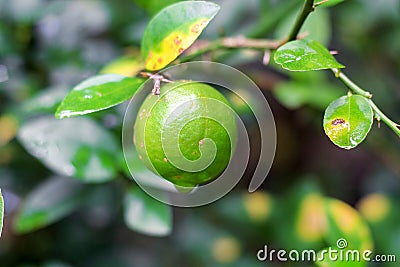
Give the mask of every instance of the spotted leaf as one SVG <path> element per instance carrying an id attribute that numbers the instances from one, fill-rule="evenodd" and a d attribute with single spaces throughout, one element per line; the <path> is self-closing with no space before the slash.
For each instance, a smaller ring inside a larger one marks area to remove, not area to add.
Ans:
<path id="1" fill-rule="evenodd" d="M 371 128 L 373 120 L 373 112 L 368 100 L 364 97 L 356 95 L 351 95 L 347 96 L 344 96 L 332 102 L 328 107 L 325 112 L 323 124 L 325 132 L 332 142 L 341 148 L 350 149 L 355 147 L 364 140 Z"/>
<path id="2" fill-rule="evenodd" d="M 133 53 L 132 55 L 124 56 L 118 58 L 112 61 L 102 68 L 99 73 L 102 74 L 115 74 L 124 76 L 133 77 L 139 73 L 143 68 L 144 70 L 144 61 L 143 63 L 139 54 Z"/>
<path id="3" fill-rule="evenodd" d="M 186 1 L 171 5 L 162 10 L 150 21 L 145 30 L 142 40 L 141 48 L 142 55 L 145 61 L 145 67 L 149 70 L 158 70 L 166 66 L 191 45 L 198 37 L 211 20 L 216 15 L 219 10 L 219 6 L 211 2 L 199 1 Z"/>
<path id="4" fill-rule="evenodd" d="M 369 227 L 367 223 L 354 208 L 343 202 L 337 199 L 325 198 L 324 205 L 325 206 L 326 220 L 328 223 L 328 231 L 325 232 L 324 238 L 329 247 L 330 248 L 325 248 L 318 253 L 316 265 L 322 267 L 328 266 L 331 267 L 364 267 L 368 266 L 368 259 L 372 259 L 373 245 L 372 235 Z M 337 258 L 331 254 L 328 257 L 329 251 L 336 251 Z"/>

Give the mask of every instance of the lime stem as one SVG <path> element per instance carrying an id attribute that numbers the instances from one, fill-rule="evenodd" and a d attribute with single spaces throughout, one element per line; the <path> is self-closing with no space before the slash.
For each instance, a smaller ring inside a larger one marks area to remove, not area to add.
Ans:
<path id="1" fill-rule="evenodd" d="M 189 61 L 199 56 L 209 52 L 215 51 L 219 49 L 253 49 L 265 51 L 266 50 L 274 50 L 287 41 L 285 40 L 277 40 L 259 39 L 247 38 L 243 36 L 235 36 L 233 37 L 227 37 L 218 39 L 212 42 L 203 41 L 196 46 L 188 50 L 187 54 L 179 59 L 178 62 L 180 63 Z"/>
<path id="2" fill-rule="evenodd" d="M 396 123 L 389 118 L 384 114 L 372 100 L 372 94 L 367 91 L 363 90 L 362 88 L 357 85 L 340 70 L 336 69 L 332 69 L 332 70 L 336 77 L 342 81 L 349 89 L 352 93 L 360 95 L 365 97 L 368 98 L 370 105 L 373 110 L 378 121 L 382 121 L 386 124 L 400 137 L 400 125 Z"/>

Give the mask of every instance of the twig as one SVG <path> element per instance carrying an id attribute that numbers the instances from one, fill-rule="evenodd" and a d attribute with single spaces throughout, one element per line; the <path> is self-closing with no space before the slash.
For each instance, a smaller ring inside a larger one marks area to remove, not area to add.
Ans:
<path id="1" fill-rule="evenodd" d="M 332 69 L 332 70 L 336 77 L 340 79 L 350 90 L 356 94 L 358 94 L 367 98 L 372 98 L 372 94 L 362 89 L 347 77 L 341 70 L 337 69 Z"/>
<path id="2" fill-rule="evenodd" d="M 386 124 L 400 137 L 400 125 L 396 123 L 386 116 L 370 98 L 369 101 L 369 102 L 376 116 L 377 117 L 379 118 L 378 123 L 381 121 L 382 121 Z"/>
<path id="3" fill-rule="evenodd" d="M 152 90 L 152 94 L 155 95 L 159 96 L 160 94 L 161 82 L 171 83 L 172 81 L 167 79 L 163 76 L 159 74 L 155 74 L 146 72 L 140 72 L 140 75 L 144 77 L 148 77 L 148 78 L 153 80 L 154 81 L 154 85 Z"/>
<path id="4" fill-rule="evenodd" d="M 253 39 L 242 36 L 222 38 L 212 42 L 205 41 L 196 47 L 193 47 L 186 52 L 188 53 L 178 60 L 178 63 L 192 60 L 192 59 L 209 52 L 219 49 L 234 49 L 247 48 L 265 51 L 271 50 L 275 50 L 287 42 L 295 40 L 299 38 L 304 38 L 304 35 L 299 33 L 309 14 L 314 11 L 316 7 L 326 2 L 325 0 L 320 1 L 314 5 L 314 0 L 305 0 L 303 7 L 288 37 L 282 40 Z M 367 98 L 375 114 L 375 116 L 378 122 L 382 121 L 386 124 L 400 137 L 400 125 L 388 118 L 377 106 L 372 100 L 372 94 L 364 90 L 352 81 L 339 69 L 332 69 L 336 77 L 342 81 L 353 93 L 363 96 Z M 267 54 L 263 54 L 265 59 Z M 337 51 L 333 51 L 334 54 Z"/>
<path id="5" fill-rule="evenodd" d="M 364 90 L 357 85 L 352 81 L 341 71 L 337 69 L 332 69 L 332 70 L 337 78 L 339 79 L 354 93 L 365 97 L 368 98 L 369 103 L 375 114 L 375 116 L 378 122 L 382 121 L 386 124 L 400 137 L 400 125 L 396 123 L 387 117 L 378 107 L 373 101 L 371 98 L 372 98 L 372 94 Z"/>
<path id="6" fill-rule="evenodd" d="M 304 3 L 303 9 L 297 18 L 295 23 L 288 37 L 288 41 L 291 41 L 296 40 L 301 28 L 306 20 L 309 14 L 315 10 L 314 1 L 315 0 L 306 0 Z"/>
<path id="7" fill-rule="evenodd" d="M 197 57 L 206 53 L 214 51 L 220 49 L 247 49 L 245 48 L 260 50 L 264 51 L 267 50 L 275 50 L 281 45 L 287 41 L 285 40 L 279 40 L 257 39 L 247 38 L 243 36 L 237 36 L 233 37 L 220 38 L 212 42 L 208 42 L 204 41 L 193 47 L 188 50 L 186 55 L 182 56 L 178 61 L 180 63 L 189 61 Z"/>

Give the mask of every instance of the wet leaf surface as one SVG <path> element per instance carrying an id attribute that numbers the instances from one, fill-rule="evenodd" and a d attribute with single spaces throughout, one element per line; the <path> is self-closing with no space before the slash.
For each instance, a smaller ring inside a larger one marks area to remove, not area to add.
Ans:
<path id="1" fill-rule="evenodd" d="M 42 117 L 30 121 L 22 126 L 18 134 L 18 138 L 27 151 L 38 159 L 51 170 L 61 175 L 71 176 L 85 182 L 92 183 L 98 183 L 108 181 L 114 178 L 116 171 L 116 163 L 114 157 L 119 151 L 117 143 L 114 137 L 104 128 L 103 128 L 90 119 L 86 118 L 73 118 L 66 120 L 57 120 L 51 117 Z"/>
<path id="2" fill-rule="evenodd" d="M 289 42 L 279 48 L 276 52 L 274 58 L 276 63 L 280 64 L 284 68 L 293 71 L 305 71 L 326 69 L 335 68 L 344 68 L 344 66 L 336 61 L 336 60 L 330 53 L 328 49 L 318 42 L 313 40 L 303 39 Z"/>
<path id="3" fill-rule="evenodd" d="M 81 202 L 84 196 L 83 193 L 84 187 L 81 183 L 65 177 L 53 177 L 40 184 L 34 189 L 29 194 L 24 200 L 23 205 L 14 222 L 14 230 L 20 234 L 31 232 L 51 224 L 61 219 L 69 214 L 77 208 Z"/>
<path id="4" fill-rule="evenodd" d="M 326 134 L 334 144 L 342 148 L 349 149 L 354 148 L 364 140 L 371 128 L 373 121 L 373 111 L 367 99 L 361 96 L 355 95 L 350 95 L 348 96 L 344 96 L 332 102 L 325 111 L 323 126 Z"/>
<path id="5" fill-rule="evenodd" d="M 55 114 L 56 118 L 65 118 L 82 115 L 98 111 L 115 106 L 131 98 L 140 87 L 145 80 L 140 78 L 127 77 L 122 75 L 112 74 L 105 74 L 101 75 L 95 76 L 83 81 L 72 89 L 72 90 L 65 98 L 59 106 Z"/>
<path id="6" fill-rule="evenodd" d="M 130 189 L 125 195 L 124 210 L 124 216 L 125 222 L 130 229 L 145 234 L 155 236 L 166 236 L 172 231 L 172 212 L 171 207 L 153 198 L 148 195 L 137 186 Z"/>

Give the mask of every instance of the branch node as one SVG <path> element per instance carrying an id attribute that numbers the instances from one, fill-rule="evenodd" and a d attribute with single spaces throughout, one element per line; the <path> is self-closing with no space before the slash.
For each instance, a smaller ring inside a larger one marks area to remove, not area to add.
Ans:
<path id="1" fill-rule="evenodd" d="M 145 72 L 140 72 L 140 75 L 144 77 L 146 77 L 153 80 L 154 81 L 154 85 L 152 91 L 152 95 L 156 95 L 159 96 L 160 94 L 161 82 L 171 83 L 172 81 L 166 78 L 162 75 L 160 74 L 156 74 Z"/>
<path id="2" fill-rule="evenodd" d="M 334 72 L 336 78 L 339 78 L 340 77 L 341 69 L 337 69 L 335 68 L 331 70 Z"/>
<path id="3" fill-rule="evenodd" d="M 377 119 L 378 124 L 378 128 L 380 128 L 381 124 L 380 125 L 381 121 L 381 117 L 377 114 L 375 116 L 376 121 Z"/>

